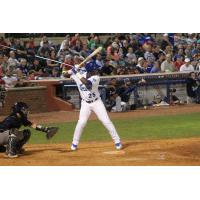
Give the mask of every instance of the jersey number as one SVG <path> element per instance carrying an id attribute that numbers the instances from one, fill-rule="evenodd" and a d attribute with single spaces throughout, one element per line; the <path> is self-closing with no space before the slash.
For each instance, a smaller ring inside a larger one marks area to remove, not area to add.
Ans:
<path id="1" fill-rule="evenodd" d="M 90 93 L 88 94 L 89 98 L 95 97 L 96 96 L 95 93 Z"/>

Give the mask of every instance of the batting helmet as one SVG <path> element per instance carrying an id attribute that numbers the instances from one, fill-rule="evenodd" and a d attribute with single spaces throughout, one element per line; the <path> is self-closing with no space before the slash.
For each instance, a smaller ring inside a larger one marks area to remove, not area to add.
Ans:
<path id="1" fill-rule="evenodd" d="M 85 68 L 87 72 L 91 72 L 99 69 L 100 68 L 99 64 L 98 66 L 95 59 L 94 61 L 93 61 L 86 63 Z"/>
<path id="2" fill-rule="evenodd" d="M 19 113 L 22 117 L 26 117 L 29 111 L 28 109 L 29 109 L 28 105 L 26 103 L 22 102 L 17 102 L 13 105 L 12 109 L 13 113 Z"/>

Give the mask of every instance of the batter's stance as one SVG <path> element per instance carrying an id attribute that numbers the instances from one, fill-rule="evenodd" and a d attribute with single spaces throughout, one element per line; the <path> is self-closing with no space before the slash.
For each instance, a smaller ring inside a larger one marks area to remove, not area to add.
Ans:
<path id="1" fill-rule="evenodd" d="M 99 66 L 94 62 L 89 62 L 91 63 L 87 63 L 85 67 L 86 71 L 84 72 L 80 68 L 79 72 L 75 67 L 68 71 L 66 75 L 69 74 L 71 77 L 76 83 L 82 99 L 81 102 L 81 106 L 78 123 L 77 124 L 74 133 L 73 141 L 71 146 L 71 150 L 77 150 L 77 149 L 81 135 L 89 117 L 92 111 L 96 114 L 98 118 L 103 124 L 109 132 L 115 144 L 116 149 L 119 150 L 122 148 L 121 142 L 117 132 L 115 128 L 108 115 L 104 105 L 100 97 L 100 95 L 98 89 L 100 78 L 98 74 L 98 68 Z"/>

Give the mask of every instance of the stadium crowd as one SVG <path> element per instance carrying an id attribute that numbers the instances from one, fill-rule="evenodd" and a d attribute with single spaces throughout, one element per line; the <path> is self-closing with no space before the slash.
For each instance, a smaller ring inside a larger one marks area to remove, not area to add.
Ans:
<path id="1" fill-rule="evenodd" d="M 44 35 L 41 40 L 38 46 L 33 38 L 26 39 L 14 38 L 0 38 L 0 76 L 6 82 L 6 87 L 23 86 L 23 80 L 35 80 L 50 77 L 62 77 L 62 71 L 70 69 L 66 64 L 74 65 L 79 63 L 97 47 L 102 46 L 104 50 L 96 56 L 95 61 L 98 66 L 99 64 L 100 75 L 123 75 L 130 74 L 179 72 L 191 72 L 196 70 L 200 71 L 200 34 L 193 33 L 183 34 L 147 34 L 137 33 L 135 34 L 108 34 L 106 40 L 101 39 L 102 36 L 97 34 L 90 34 L 86 40 L 83 40 L 80 34 L 66 35 L 61 44 L 55 44 Z M 34 56 L 36 55 L 51 59 L 51 60 L 41 59 Z M 8 45 L 11 49 L 4 47 Z M 60 63 L 52 61 L 53 60 L 59 61 Z"/>

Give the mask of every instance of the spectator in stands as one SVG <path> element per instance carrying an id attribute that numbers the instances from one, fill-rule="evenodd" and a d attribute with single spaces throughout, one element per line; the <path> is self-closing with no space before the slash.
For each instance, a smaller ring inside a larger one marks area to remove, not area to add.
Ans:
<path id="1" fill-rule="evenodd" d="M 76 45 L 76 41 L 79 40 L 82 44 L 81 38 L 80 40 L 80 36 L 77 32 L 71 39 L 70 44 L 71 46 L 75 46 Z"/>
<path id="2" fill-rule="evenodd" d="M 4 37 L 0 37 L 0 45 L 2 45 L 7 46 L 7 42 L 6 42 Z M 0 46 L 0 47 L 1 52 L 4 48 L 5 47 Z"/>
<path id="3" fill-rule="evenodd" d="M 153 54 L 156 60 L 160 59 L 159 58 L 159 56 L 161 53 L 162 55 L 164 51 L 161 50 L 159 45 L 155 45 L 153 48 Z"/>
<path id="4" fill-rule="evenodd" d="M 182 48 L 180 49 L 178 49 L 178 53 L 174 56 L 174 61 L 178 60 L 176 59 L 178 58 L 182 58 L 182 60 L 183 60 L 185 56 L 184 53 L 184 49 Z"/>
<path id="5" fill-rule="evenodd" d="M 80 52 L 82 49 L 82 43 L 80 39 L 78 41 L 77 39 L 74 46 L 72 46 L 72 49 L 76 51 L 76 52 Z"/>
<path id="6" fill-rule="evenodd" d="M 87 44 L 85 43 L 83 43 L 83 46 L 81 52 L 80 50 L 80 55 L 86 58 L 91 52 L 89 49 Z"/>
<path id="7" fill-rule="evenodd" d="M 151 70 L 150 73 L 160 73 L 161 71 L 161 66 L 159 62 L 157 60 L 156 62 L 155 60 L 154 65 Z"/>
<path id="8" fill-rule="evenodd" d="M 56 78 L 60 77 L 60 72 L 58 68 L 53 68 L 51 77 Z"/>
<path id="9" fill-rule="evenodd" d="M 40 60 L 37 58 L 35 58 L 32 65 L 31 64 L 30 69 L 36 71 L 37 72 L 42 69 L 44 72 L 44 69 L 40 63 Z"/>
<path id="10" fill-rule="evenodd" d="M 24 41 L 20 39 L 16 39 L 14 44 L 14 48 L 17 49 L 16 53 L 16 57 L 19 61 L 21 58 L 26 58 L 27 54 L 27 52 L 24 45 Z"/>
<path id="11" fill-rule="evenodd" d="M 165 50 L 167 46 L 171 46 L 171 44 L 169 40 L 169 38 L 167 33 L 163 34 L 161 45 L 161 49 L 164 50 Z"/>
<path id="12" fill-rule="evenodd" d="M 57 54 L 57 56 L 58 60 L 64 62 L 65 58 L 65 56 L 70 54 L 70 52 L 69 43 L 67 42 L 66 41 L 63 45 L 62 49 L 59 50 Z"/>
<path id="13" fill-rule="evenodd" d="M 188 44 L 186 47 L 185 51 L 184 52 L 185 56 L 191 59 L 192 59 L 192 44 Z"/>
<path id="14" fill-rule="evenodd" d="M 49 57 L 49 59 L 50 59 L 52 60 L 47 60 L 46 63 L 45 71 L 50 75 L 52 74 L 52 69 L 55 68 L 59 69 L 60 68 L 59 64 L 53 61 L 53 60 L 57 60 L 56 55 L 56 53 L 54 49 L 51 49 Z"/>
<path id="15" fill-rule="evenodd" d="M 29 42 L 29 46 L 31 49 L 35 49 L 36 45 L 35 47 L 35 41 L 33 37 L 29 38 L 28 44 Z"/>
<path id="16" fill-rule="evenodd" d="M 8 56 L 7 55 L 3 55 L 3 59 L 1 65 L 3 75 L 4 74 L 5 74 L 8 67 Z"/>
<path id="17" fill-rule="evenodd" d="M 165 61 L 166 58 L 164 53 L 163 52 L 158 55 L 158 59 L 156 60 L 158 63 L 161 68 L 161 65 L 164 60 Z"/>
<path id="18" fill-rule="evenodd" d="M 65 56 L 65 60 L 63 65 L 62 63 L 61 66 L 60 66 L 62 70 L 62 72 L 67 71 L 71 69 L 70 65 L 73 65 L 74 64 L 72 58 L 73 57 L 69 54 Z"/>
<path id="19" fill-rule="evenodd" d="M 40 48 L 39 48 L 37 53 L 40 57 L 41 56 L 45 57 L 50 51 L 50 46 L 48 40 L 44 39 L 43 39 L 40 44 Z M 45 36 L 44 38 L 46 38 Z"/>
<path id="20" fill-rule="evenodd" d="M 29 41 L 28 40 L 25 44 L 25 49 L 27 53 L 26 56 L 26 58 L 29 63 L 33 63 L 35 55 L 35 47 L 33 42 Z"/>
<path id="21" fill-rule="evenodd" d="M 0 54 L 0 77 L 4 76 L 3 75 L 3 69 L 2 65 L 3 61 L 3 54 Z"/>
<path id="22" fill-rule="evenodd" d="M 155 60 L 156 59 L 152 52 L 152 47 L 150 45 L 146 45 L 145 48 L 144 58 L 147 59 L 145 60 L 149 62 L 149 64 L 153 64 L 153 63 Z"/>
<path id="23" fill-rule="evenodd" d="M 36 78 L 36 72 L 34 70 L 30 70 L 28 74 L 28 76 L 27 80 L 35 80 Z"/>
<path id="24" fill-rule="evenodd" d="M 185 58 L 185 64 L 183 64 L 180 68 L 180 72 L 190 72 L 194 71 L 194 68 L 191 64 L 191 62 L 189 58 Z"/>
<path id="25" fill-rule="evenodd" d="M 168 54 L 173 55 L 173 50 L 171 46 L 166 46 L 164 53 L 167 55 Z"/>
<path id="26" fill-rule="evenodd" d="M 5 76 L 1 79 L 5 82 L 5 88 L 11 88 L 15 87 L 16 83 L 17 85 L 18 78 L 14 76 L 13 75 L 11 70 L 9 69 L 7 69 L 6 72 Z"/>
<path id="27" fill-rule="evenodd" d="M 127 56 L 129 45 L 127 40 L 123 40 L 122 47 L 123 55 L 124 57 Z"/>
<path id="28" fill-rule="evenodd" d="M 52 44 L 52 42 L 48 40 L 48 38 L 44 35 L 41 40 L 40 45 L 40 47 L 48 46 L 46 47 L 51 48 Z"/>
<path id="29" fill-rule="evenodd" d="M 174 62 L 174 66 L 176 71 L 180 71 L 180 67 L 184 64 L 183 57 L 180 55 L 176 57 L 176 61 Z"/>
<path id="30" fill-rule="evenodd" d="M 44 35 L 38 47 L 35 44 L 33 38 L 25 41 L 25 44 L 22 39 L 11 38 L 3 39 L 5 38 L 0 39 L 0 43 L 19 49 L 16 51 L 11 51 L 6 48 L 0 48 L 2 49 L 1 53 L 5 56 L 5 61 L 1 63 L 1 68 L 4 74 L 5 74 L 6 69 L 10 69 L 15 72 L 16 68 L 19 68 L 21 58 L 26 58 L 29 71 L 33 69 L 38 73 L 40 71 L 41 75 L 44 75 L 41 68 L 51 69 L 52 65 L 57 65 L 56 63 L 40 59 L 40 65 L 35 60 L 35 54 L 37 51 L 40 56 L 56 59 L 62 62 L 65 62 L 65 56 L 68 55 L 72 56 L 71 61 L 71 65 L 75 64 L 80 61 L 77 56 L 87 57 L 93 50 L 99 46 L 104 46 L 104 50 L 96 56 L 96 61 L 101 67 L 101 75 L 118 75 L 159 72 L 163 68 L 162 72 L 179 71 L 181 66 L 184 64 L 183 62 L 186 57 L 191 59 L 191 65 L 198 70 L 200 55 L 200 34 L 164 34 L 161 39 L 157 34 L 145 34 L 139 33 L 135 34 L 111 34 L 105 43 L 100 40 L 100 36 L 93 34 L 89 36 L 87 41 L 82 41 L 80 34 L 75 34 L 72 38 L 68 35 L 65 37 L 60 46 L 56 46 Z M 165 54 L 170 54 L 174 62 L 173 64 L 172 59 L 168 62 Z M 45 75 L 48 76 L 52 76 L 51 72 Z M 6 60 L 8 53 L 9 55 L 9 61 Z M 141 57 L 146 58 L 141 60 Z"/>
<path id="31" fill-rule="evenodd" d="M 173 72 L 174 70 L 174 64 L 171 59 L 171 55 L 169 54 L 166 55 L 166 60 L 162 62 L 161 67 L 161 72 L 170 73 L 168 72 Z"/>
<path id="32" fill-rule="evenodd" d="M 8 63 L 8 67 L 12 73 L 13 72 L 16 70 L 16 69 L 20 64 L 18 60 L 16 59 L 15 52 L 14 51 L 10 51 L 9 54 L 10 58 L 9 56 Z"/>
<path id="33" fill-rule="evenodd" d="M 27 75 L 28 75 L 29 70 L 29 66 L 27 64 L 27 60 L 25 59 L 21 59 L 20 64 L 17 68 L 17 70 L 20 70 L 22 74 Z"/>
<path id="34" fill-rule="evenodd" d="M 63 50 L 66 44 L 70 45 L 70 35 L 66 35 L 64 40 L 62 42 L 60 46 L 60 50 Z"/>
<path id="35" fill-rule="evenodd" d="M 145 61 L 143 57 L 139 57 L 138 60 L 138 64 L 137 62 L 136 69 L 137 69 L 139 73 L 145 73 L 146 70 L 144 66 Z"/>
<path id="36" fill-rule="evenodd" d="M 131 66 L 135 65 L 136 63 L 137 65 L 137 58 L 135 54 L 133 52 L 133 48 L 131 47 L 128 48 L 128 53 L 126 55 L 126 60 L 127 64 L 129 64 Z"/>
<path id="37" fill-rule="evenodd" d="M 188 33 L 188 36 L 186 40 L 188 45 L 190 45 L 196 42 L 197 38 L 196 40 L 195 34 L 191 33 Z"/>

